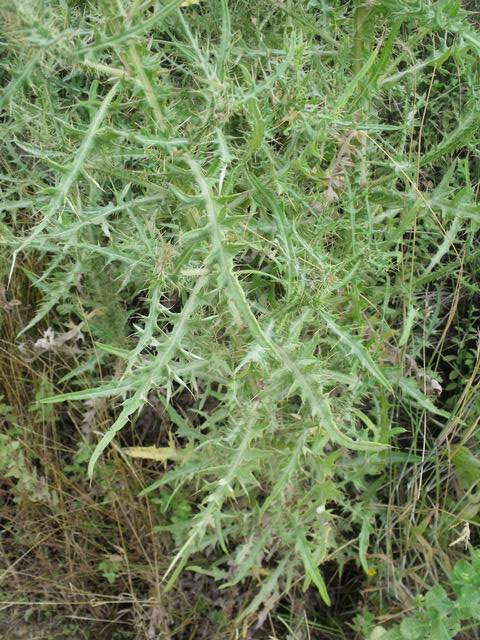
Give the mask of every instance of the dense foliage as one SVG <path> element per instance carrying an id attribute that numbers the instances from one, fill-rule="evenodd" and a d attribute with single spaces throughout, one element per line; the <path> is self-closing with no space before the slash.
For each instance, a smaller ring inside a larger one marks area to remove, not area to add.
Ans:
<path id="1" fill-rule="evenodd" d="M 463 628 L 467 638 L 475 638 L 480 605 L 455 610 L 439 630 L 427 628 L 428 610 L 445 609 L 465 592 L 458 584 L 474 557 L 480 508 L 479 480 L 479 242 L 480 36 L 475 14 L 457 0 L 375 0 L 363 3 L 320 0 L 194 1 L 27 0 L 3 6 L 1 125 L 2 384 L 4 425 L 0 442 L 0 467 L 5 495 L 4 569 L 16 579 L 3 584 L 0 599 L 16 621 L 27 609 L 48 622 L 50 601 L 63 621 L 87 611 L 75 634 L 106 625 L 117 638 L 277 637 L 282 638 L 454 638 Z M 36 558 L 45 578 L 33 584 L 31 563 Z"/>

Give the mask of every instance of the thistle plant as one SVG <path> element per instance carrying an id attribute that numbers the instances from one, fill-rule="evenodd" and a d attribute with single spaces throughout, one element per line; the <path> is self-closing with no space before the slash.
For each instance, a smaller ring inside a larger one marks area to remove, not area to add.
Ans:
<path id="1" fill-rule="evenodd" d="M 235 614 L 238 626 L 264 618 L 286 594 L 315 587 L 326 606 L 332 604 L 330 567 L 354 562 L 367 581 L 375 574 L 393 603 L 410 593 L 409 570 L 431 581 L 449 572 L 440 553 L 426 569 L 420 558 L 426 547 L 449 549 L 451 531 L 465 520 L 441 482 L 451 477 L 455 440 L 476 453 L 475 409 L 478 405 L 478 360 L 470 358 L 465 395 L 449 405 L 442 394 L 451 335 L 462 299 L 478 299 L 478 142 L 479 138 L 478 69 L 480 38 L 473 19 L 457 0 L 416 0 L 360 2 L 181 2 L 28 2 L 4 7 L 2 122 L 2 242 L 5 288 L 22 273 L 35 293 L 35 305 L 16 342 L 24 351 L 49 328 L 58 334 L 80 326 L 84 341 L 75 363 L 66 354 L 50 372 L 55 391 L 39 401 L 62 412 L 107 398 L 109 425 L 97 430 L 87 472 L 94 481 L 98 463 L 117 449 L 137 472 L 149 471 L 138 499 L 163 500 L 162 522 L 155 529 L 170 540 L 160 584 L 168 594 L 184 571 L 212 576 L 223 589 L 253 583 L 253 597 Z M 150 406 L 161 406 L 169 426 L 160 439 L 125 446 L 122 436 L 137 429 Z M 429 539 L 423 523 L 434 500 L 445 506 Z M 187 517 L 170 518 L 179 496 L 187 505 Z M 378 558 L 392 559 L 381 568 Z"/>

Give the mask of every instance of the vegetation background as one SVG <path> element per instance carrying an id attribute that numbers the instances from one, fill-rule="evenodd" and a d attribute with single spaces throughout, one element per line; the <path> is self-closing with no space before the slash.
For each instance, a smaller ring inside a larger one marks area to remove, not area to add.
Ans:
<path id="1" fill-rule="evenodd" d="M 12 0 L 1 4 L 0 326 L 0 477 L 0 633 L 4 638 L 165 639 L 471 639 L 480 637 L 479 477 L 480 155 L 480 24 L 478 3 L 458 0 Z"/>

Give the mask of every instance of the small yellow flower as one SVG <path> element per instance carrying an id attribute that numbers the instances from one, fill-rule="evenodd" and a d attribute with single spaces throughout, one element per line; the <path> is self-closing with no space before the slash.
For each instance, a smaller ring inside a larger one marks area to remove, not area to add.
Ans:
<path id="1" fill-rule="evenodd" d="M 375 568 L 371 568 L 369 569 L 368 570 L 368 576 L 373 577 L 377 575 L 377 570 Z"/>

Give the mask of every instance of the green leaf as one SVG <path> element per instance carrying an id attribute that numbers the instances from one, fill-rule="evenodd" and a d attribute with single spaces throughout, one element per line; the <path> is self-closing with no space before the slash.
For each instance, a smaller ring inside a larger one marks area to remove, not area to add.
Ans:
<path id="1" fill-rule="evenodd" d="M 324 312 L 320 312 L 321 316 L 328 328 L 340 338 L 340 343 L 346 350 L 348 354 L 353 354 L 364 368 L 369 371 L 374 378 L 384 387 L 389 390 L 392 390 L 392 386 L 379 367 L 373 360 L 366 349 L 359 341 L 355 339 L 348 333 L 338 326 L 330 316 Z"/>
<path id="2" fill-rule="evenodd" d="M 98 387 L 46 397 L 39 401 L 43 404 L 48 404 L 59 403 L 69 401 L 73 401 L 88 400 L 96 398 L 100 398 L 113 397 L 121 395 L 132 388 L 134 383 L 130 380 L 126 380 L 122 381 L 115 381 L 110 383 L 106 383 Z"/>
<path id="3" fill-rule="evenodd" d="M 369 568 L 367 558 L 368 547 L 369 545 L 370 534 L 373 533 L 373 529 L 369 521 L 369 517 L 363 517 L 362 525 L 359 537 L 359 557 L 361 565 L 365 572 L 368 576 Z"/>
<path id="4" fill-rule="evenodd" d="M 297 540 L 296 547 L 302 559 L 307 577 L 316 585 L 320 595 L 327 606 L 331 606 L 331 601 L 328 592 L 327 587 L 318 567 L 314 560 L 302 531 L 300 530 L 297 535 Z M 304 591 L 305 591 L 307 585 L 304 585 Z"/>
<path id="5" fill-rule="evenodd" d="M 407 398 L 414 400 L 415 404 L 429 412 L 447 418 L 451 417 L 449 413 L 436 407 L 433 403 L 420 389 L 415 379 L 413 378 L 407 378 L 396 372 L 391 371 L 390 376 L 391 380 L 398 385 Z"/>

